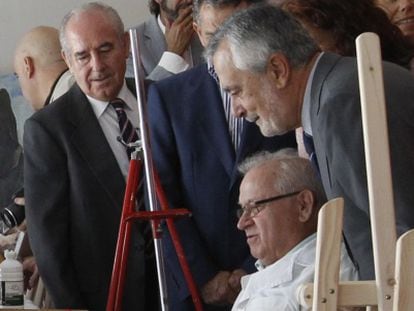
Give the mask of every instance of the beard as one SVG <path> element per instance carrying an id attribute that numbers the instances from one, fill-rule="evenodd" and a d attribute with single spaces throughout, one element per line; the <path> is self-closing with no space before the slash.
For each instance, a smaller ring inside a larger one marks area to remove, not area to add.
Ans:
<path id="1" fill-rule="evenodd" d="M 169 7 L 167 3 L 169 1 L 167 0 L 162 0 L 160 4 L 160 7 L 162 11 L 164 11 L 170 21 L 173 21 L 177 19 L 180 10 L 185 8 L 191 5 L 185 1 L 181 3 L 180 3 L 174 8 Z"/>

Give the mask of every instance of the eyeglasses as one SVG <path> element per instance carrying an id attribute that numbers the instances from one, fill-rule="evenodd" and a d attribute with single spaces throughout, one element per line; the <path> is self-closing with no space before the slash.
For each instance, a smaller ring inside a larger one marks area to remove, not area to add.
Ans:
<path id="1" fill-rule="evenodd" d="M 254 217 L 258 214 L 264 209 L 264 205 L 268 203 L 283 199 L 292 196 L 299 194 L 302 191 L 297 191 L 289 193 L 272 197 L 265 199 L 249 202 L 245 205 L 240 207 L 237 211 L 237 216 L 240 220 L 243 214 L 247 217 Z"/>

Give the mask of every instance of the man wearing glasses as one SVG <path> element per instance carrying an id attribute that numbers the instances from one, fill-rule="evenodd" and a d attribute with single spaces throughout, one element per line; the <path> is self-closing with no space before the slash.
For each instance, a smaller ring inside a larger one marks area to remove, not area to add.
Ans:
<path id="1" fill-rule="evenodd" d="M 249 158 L 240 166 L 240 170 L 245 176 L 240 187 L 239 203 L 241 207 L 238 213 L 239 220 L 237 225 L 239 229 L 244 231 L 252 256 L 258 259 L 255 265 L 259 271 L 241 278 L 242 290 L 236 300 L 232 310 L 300 310 L 296 292 L 299 284 L 313 282 L 316 241 L 317 215 L 321 206 L 327 201 L 319 178 L 315 174 L 308 160 L 297 156 L 292 152 L 283 150 L 275 153 L 263 153 Z M 342 246 L 341 267 L 341 280 L 358 280 L 358 273 L 349 256 L 343 244 Z"/>

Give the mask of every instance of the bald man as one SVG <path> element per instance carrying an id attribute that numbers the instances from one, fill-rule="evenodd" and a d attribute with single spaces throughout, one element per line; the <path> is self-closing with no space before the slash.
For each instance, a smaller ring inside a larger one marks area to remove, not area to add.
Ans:
<path id="1" fill-rule="evenodd" d="M 18 44 L 15 52 L 14 63 L 14 69 L 19 81 L 23 95 L 36 112 L 65 93 L 74 83 L 74 79 L 68 70 L 68 68 L 61 55 L 61 46 L 59 40 L 59 31 L 53 27 L 39 26 L 32 29 L 24 35 Z"/>

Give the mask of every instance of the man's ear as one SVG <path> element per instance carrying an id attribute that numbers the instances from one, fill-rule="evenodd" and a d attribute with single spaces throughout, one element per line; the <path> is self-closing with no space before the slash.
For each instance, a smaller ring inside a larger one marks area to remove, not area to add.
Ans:
<path id="1" fill-rule="evenodd" d="M 65 51 L 62 48 L 61 53 L 61 55 L 66 64 L 69 69 L 70 72 L 73 73 L 71 69 L 71 65 L 69 57 L 69 55 L 66 55 Z"/>
<path id="2" fill-rule="evenodd" d="M 268 64 L 268 68 L 267 69 L 272 78 L 275 82 L 275 85 L 280 89 L 285 88 L 288 83 L 290 75 L 291 68 L 288 59 L 281 53 L 273 53 L 269 58 Z"/>
<path id="3" fill-rule="evenodd" d="M 32 58 L 29 56 L 27 56 L 23 58 L 24 64 L 24 74 L 25 74 L 27 78 L 32 78 L 34 74 L 35 70 L 34 62 Z"/>
<path id="4" fill-rule="evenodd" d="M 195 22 L 193 22 L 193 28 L 194 30 L 197 34 L 201 43 L 204 48 L 208 45 L 208 41 L 207 43 L 206 40 L 202 34 L 201 29 L 201 27 Z"/>
<path id="5" fill-rule="evenodd" d="M 299 221 L 304 223 L 310 220 L 313 216 L 316 203 L 315 200 L 315 196 L 313 192 L 305 189 L 299 193 L 297 197 L 299 202 L 299 203 L 298 209 Z"/>

